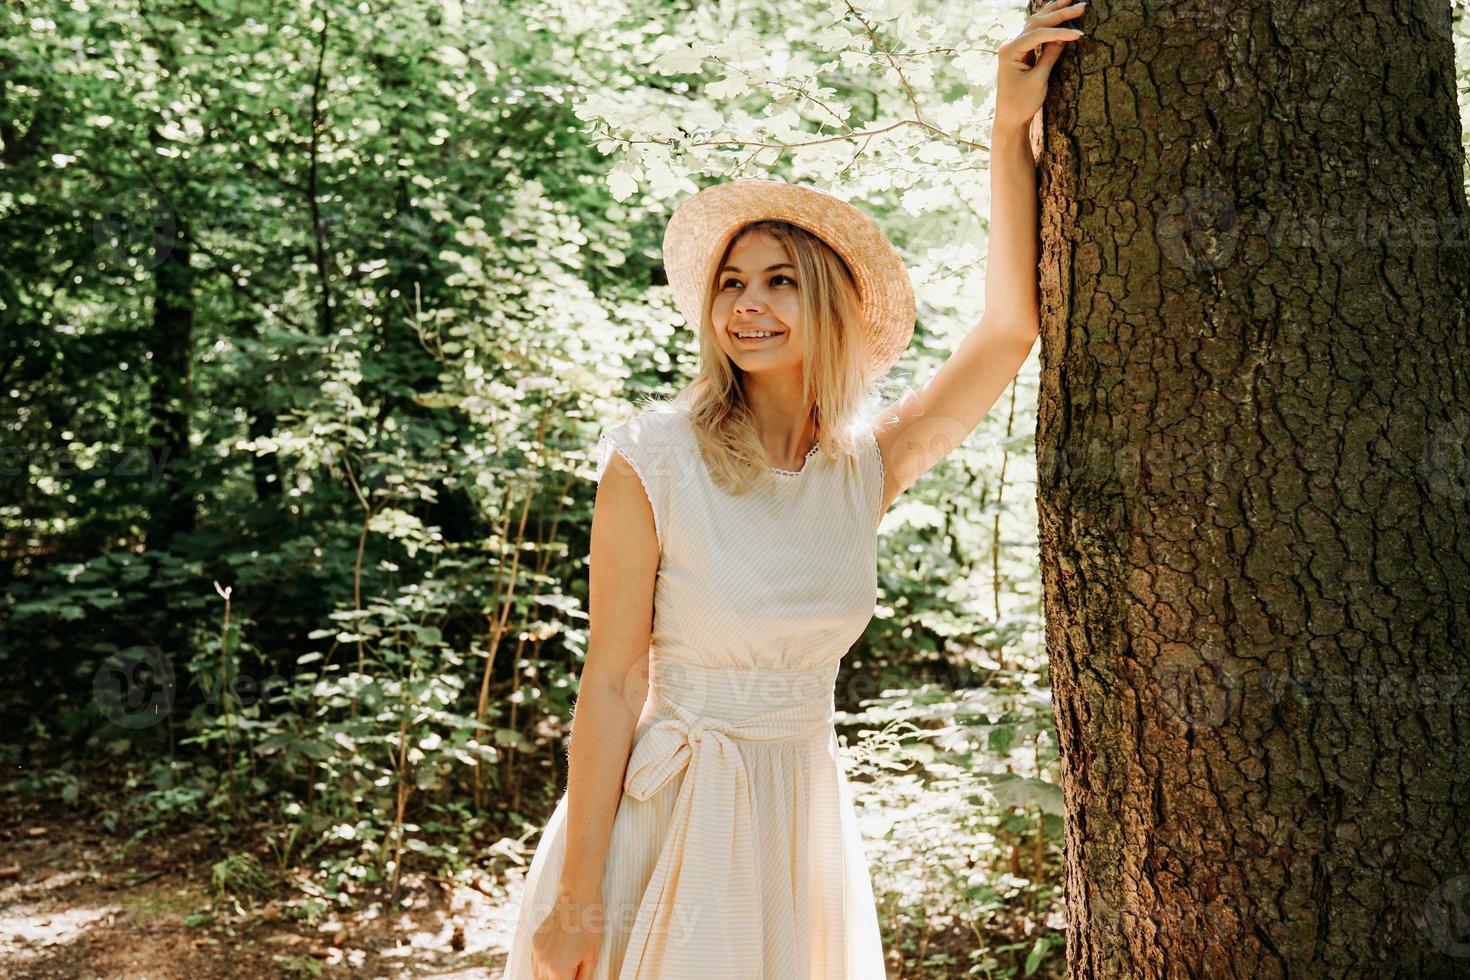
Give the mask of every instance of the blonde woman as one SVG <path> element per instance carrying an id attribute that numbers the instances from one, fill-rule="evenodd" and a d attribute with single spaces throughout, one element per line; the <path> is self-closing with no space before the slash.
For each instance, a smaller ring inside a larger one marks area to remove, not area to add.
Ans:
<path id="1" fill-rule="evenodd" d="M 697 378 L 677 396 L 601 433 L 590 557 L 590 640 L 575 711 L 568 787 L 549 820 L 528 870 L 507 968 L 509 980 L 884 980 L 885 962 L 870 880 L 832 722 L 838 663 L 871 619 L 876 593 L 876 530 L 888 504 L 969 434 L 1014 377 L 1038 335 L 1035 176 L 1026 130 L 1044 97 L 1049 69 L 1076 32 L 1059 26 L 1084 8 L 1053 0 L 1002 48 L 992 153 L 993 214 L 984 316 L 931 380 L 869 420 L 863 416 L 869 392 L 904 351 L 915 323 L 914 297 L 902 259 L 867 214 L 822 191 L 775 181 L 742 180 L 712 186 L 686 200 L 672 215 L 664 239 L 664 263 L 677 306 L 699 334 L 701 363 Z"/>

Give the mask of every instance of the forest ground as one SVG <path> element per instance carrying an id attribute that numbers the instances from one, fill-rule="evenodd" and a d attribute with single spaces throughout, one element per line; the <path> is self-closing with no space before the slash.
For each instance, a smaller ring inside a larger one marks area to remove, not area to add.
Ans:
<path id="1" fill-rule="evenodd" d="M 159 832 L 128 845 L 126 834 L 112 835 L 97 825 L 88 802 L 72 807 L 54 798 L 23 803 L 8 789 L 3 795 L 11 801 L 0 817 L 0 977 L 30 979 L 92 977 L 158 980 L 272 977 L 410 977 L 488 978 L 499 974 L 509 942 L 509 901 L 446 880 L 405 873 L 399 895 L 412 901 L 406 909 L 387 910 L 386 895 L 365 894 L 354 911 L 329 911 L 306 922 L 304 895 L 284 884 L 246 908 L 217 897 L 211 883 L 211 866 L 226 854 L 250 849 L 267 862 L 265 843 L 252 846 L 249 833 L 223 847 L 215 831 L 202 821 L 184 830 Z"/>

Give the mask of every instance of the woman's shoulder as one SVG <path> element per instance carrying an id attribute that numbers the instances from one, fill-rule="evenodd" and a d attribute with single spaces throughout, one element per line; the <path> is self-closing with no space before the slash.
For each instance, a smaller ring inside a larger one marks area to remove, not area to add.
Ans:
<path id="1" fill-rule="evenodd" d="M 657 405 L 642 409 L 627 419 L 610 427 L 608 432 L 626 436 L 632 444 L 668 447 L 678 442 L 688 429 L 689 419 L 686 411 L 675 406 Z"/>
<path id="2" fill-rule="evenodd" d="M 656 405 L 641 410 L 623 421 L 611 424 L 604 429 L 602 438 L 632 460 L 651 491 L 658 485 L 669 486 L 678 484 L 688 477 L 687 469 L 691 466 L 691 447 L 694 443 L 686 410 L 671 406 Z"/>
<path id="3" fill-rule="evenodd" d="M 670 429 L 689 422 L 690 417 L 687 409 L 674 403 L 662 402 L 646 406 L 633 417 L 643 421 L 645 425 Z"/>
<path id="4" fill-rule="evenodd" d="M 666 426 L 675 410 L 670 406 L 658 402 L 633 409 L 632 413 L 621 418 L 604 421 L 602 431 L 606 433 L 646 433 L 656 431 L 662 426 Z"/>

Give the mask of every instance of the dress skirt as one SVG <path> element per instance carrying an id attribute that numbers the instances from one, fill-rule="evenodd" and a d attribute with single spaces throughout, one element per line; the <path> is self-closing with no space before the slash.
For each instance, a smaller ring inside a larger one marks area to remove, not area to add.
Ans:
<path id="1" fill-rule="evenodd" d="M 714 667 L 683 658 L 656 657 L 651 663 L 650 688 L 655 710 L 639 720 L 604 865 L 602 942 L 592 980 L 885 980 L 883 954 L 869 872 L 832 721 L 837 662 L 790 670 Z M 554 905 L 565 849 L 566 794 L 551 815 L 528 870 L 507 968 L 507 980 L 531 980 L 530 937 Z"/>

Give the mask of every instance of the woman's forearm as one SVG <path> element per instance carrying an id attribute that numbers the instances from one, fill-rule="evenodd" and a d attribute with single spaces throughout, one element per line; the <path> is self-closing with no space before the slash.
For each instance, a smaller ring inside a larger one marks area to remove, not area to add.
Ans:
<path id="1" fill-rule="evenodd" d="M 588 682 L 585 675 L 574 708 L 569 760 L 565 855 L 557 894 L 580 904 L 601 901 L 601 887 L 612 826 L 621 795 L 634 732 L 642 706 L 641 696 L 637 705 L 630 704 L 630 692 Z"/>
<path id="2" fill-rule="evenodd" d="M 986 270 L 984 317 L 993 324 L 1011 330 L 1029 330 L 1039 327 L 1039 244 L 1037 186 L 1034 158 L 1027 128 L 1003 128 L 992 133 L 990 176 L 990 221 Z"/>

